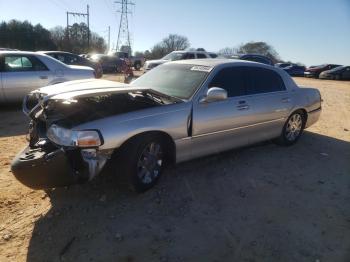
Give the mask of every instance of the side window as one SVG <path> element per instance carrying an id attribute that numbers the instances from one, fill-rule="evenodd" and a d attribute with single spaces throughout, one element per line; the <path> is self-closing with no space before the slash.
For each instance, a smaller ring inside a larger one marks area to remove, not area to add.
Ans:
<path id="1" fill-rule="evenodd" d="M 201 53 L 197 53 L 197 58 L 200 59 L 207 58 L 205 54 Z"/>
<path id="2" fill-rule="evenodd" d="M 241 96 L 246 94 L 245 89 L 245 76 L 244 69 L 241 67 L 228 67 L 230 68 L 225 68 L 219 71 L 214 77 L 209 86 L 210 87 L 219 87 L 224 89 L 228 92 L 228 96 L 230 97 Z"/>
<path id="3" fill-rule="evenodd" d="M 184 59 L 195 59 L 195 57 L 194 53 L 186 53 L 183 58 Z"/>
<path id="4" fill-rule="evenodd" d="M 13 56 L 9 55 L 4 57 L 4 71 L 7 72 L 14 72 L 29 71 L 33 71 L 33 66 L 29 59 L 27 57 L 23 56 Z"/>
<path id="5" fill-rule="evenodd" d="M 65 58 L 65 56 L 61 54 L 57 54 L 56 56 L 55 54 L 55 58 L 61 62 L 64 63 L 66 63 Z"/>
<path id="6" fill-rule="evenodd" d="M 34 71 L 39 71 L 48 70 L 46 66 L 39 60 L 35 57 L 31 56 L 11 55 L 6 55 L 4 59 L 4 71 L 7 72 L 13 72 Z"/>
<path id="7" fill-rule="evenodd" d="M 272 70 L 263 68 L 254 67 L 250 67 L 248 71 L 247 94 L 252 95 L 250 94 L 266 93 L 286 90 L 284 83 L 280 75 Z"/>
<path id="8" fill-rule="evenodd" d="M 76 58 L 75 56 L 68 54 L 66 54 L 65 57 L 65 62 L 63 63 L 70 64 L 74 64 L 78 62 L 77 56 Z"/>
<path id="9" fill-rule="evenodd" d="M 217 58 L 219 56 L 216 54 L 212 53 L 208 55 L 212 58 Z"/>
<path id="10" fill-rule="evenodd" d="M 33 68 L 33 71 L 48 71 L 48 69 L 44 63 L 42 62 L 37 58 L 33 56 L 29 56 L 28 58 L 32 64 Z"/>

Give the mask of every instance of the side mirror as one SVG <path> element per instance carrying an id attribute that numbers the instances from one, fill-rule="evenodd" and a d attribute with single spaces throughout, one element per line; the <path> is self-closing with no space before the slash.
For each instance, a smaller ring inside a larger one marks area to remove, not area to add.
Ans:
<path id="1" fill-rule="evenodd" d="M 202 103 L 207 103 L 211 102 L 220 101 L 227 99 L 227 91 L 221 88 L 217 87 L 212 87 L 210 88 L 209 88 L 205 97 L 204 97 L 199 101 Z"/>

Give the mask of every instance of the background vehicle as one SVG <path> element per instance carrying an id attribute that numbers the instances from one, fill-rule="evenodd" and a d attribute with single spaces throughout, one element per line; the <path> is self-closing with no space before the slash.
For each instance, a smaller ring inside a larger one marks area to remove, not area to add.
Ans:
<path id="1" fill-rule="evenodd" d="M 274 65 L 273 61 L 269 58 L 265 56 L 257 54 L 242 54 L 244 55 L 234 56 L 231 58 L 237 58 L 241 60 L 244 60 L 256 62 L 269 65 Z"/>
<path id="2" fill-rule="evenodd" d="M 201 59 L 212 58 L 216 58 L 219 56 L 218 55 L 212 52 L 200 51 L 174 51 L 158 60 L 150 60 L 146 61 L 144 66 L 144 70 L 147 71 L 157 66 L 166 62 L 173 61 L 191 59 Z"/>
<path id="3" fill-rule="evenodd" d="M 324 71 L 319 75 L 319 78 L 321 79 L 325 79 L 344 80 L 350 80 L 350 66 L 341 66 L 330 70 Z"/>
<path id="4" fill-rule="evenodd" d="M 30 132 L 30 146 L 13 161 L 12 172 L 23 183 L 34 188 L 51 187 L 90 180 L 98 174 L 109 159 L 113 159 L 112 163 L 120 163 L 115 168 L 116 173 L 124 172 L 137 191 L 145 191 L 156 183 L 163 169 L 167 164 L 184 161 L 194 158 L 270 139 L 276 138 L 278 143 L 285 145 L 291 145 L 297 142 L 304 129 L 317 121 L 321 111 L 321 98 L 318 90 L 310 88 L 299 88 L 287 73 L 270 66 L 242 61 L 205 59 L 170 62 L 158 67 L 137 79 L 130 85 L 101 80 L 88 80 L 69 84 L 70 93 L 64 83 L 55 88 L 45 87 L 33 92 L 26 97 L 23 104 L 24 110 L 32 119 L 32 128 Z M 71 166 L 72 158 L 76 164 Z"/>
<path id="5" fill-rule="evenodd" d="M 67 65 L 47 55 L 34 52 L 10 51 L 0 51 L 0 75 L 1 83 L 0 101 L 1 103 L 10 102 L 17 102 L 22 101 L 24 96 L 33 90 L 45 86 L 60 83 L 67 81 L 80 79 L 95 78 L 94 71 L 92 68 L 83 66 L 73 66 Z"/>
<path id="6" fill-rule="evenodd" d="M 130 64 L 135 70 L 139 70 L 143 67 L 145 62 L 145 58 L 143 57 L 138 57 L 130 56 L 128 52 L 124 52 L 118 51 L 119 52 L 114 52 L 109 55 L 111 55 L 115 56 L 121 59 L 127 60 Z"/>
<path id="7" fill-rule="evenodd" d="M 123 59 L 117 58 L 119 57 L 109 55 L 101 54 L 95 54 L 90 57 L 90 61 L 91 60 L 95 62 L 98 62 L 102 67 L 103 72 L 105 73 L 109 72 L 118 73 L 122 72 L 123 67 L 125 67 L 126 63 Z"/>
<path id="8" fill-rule="evenodd" d="M 281 68 L 289 74 L 289 75 L 294 76 L 304 76 L 305 68 L 306 67 L 302 66 L 296 64 L 292 64 L 292 65 Z"/>
<path id="9" fill-rule="evenodd" d="M 284 68 L 293 65 L 290 63 L 277 63 L 273 66 L 280 68 Z"/>
<path id="10" fill-rule="evenodd" d="M 101 65 L 97 62 L 92 61 L 78 55 L 67 52 L 59 51 L 41 51 L 39 52 L 50 56 L 68 65 L 76 65 L 87 66 L 92 68 L 95 70 L 96 78 L 101 78 L 103 74 L 103 71 Z"/>
<path id="11" fill-rule="evenodd" d="M 319 78 L 320 73 L 322 73 L 324 71 L 330 70 L 334 68 L 338 67 L 341 65 L 333 64 L 322 64 L 324 65 L 314 66 L 310 67 L 305 70 L 304 76 L 306 77 L 310 77 Z"/>

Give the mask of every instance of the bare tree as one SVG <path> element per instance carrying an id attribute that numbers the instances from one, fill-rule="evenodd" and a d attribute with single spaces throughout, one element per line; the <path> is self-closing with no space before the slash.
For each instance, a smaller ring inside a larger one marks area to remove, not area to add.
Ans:
<path id="1" fill-rule="evenodd" d="M 274 63 L 280 60 L 279 54 L 276 51 L 273 47 L 265 42 L 248 42 L 248 43 L 240 45 L 238 48 L 238 53 L 243 54 L 251 53 L 263 55 L 268 57 L 273 60 Z"/>
<path id="2" fill-rule="evenodd" d="M 147 54 L 147 58 L 150 59 L 156 59 L 160 58 L 173 51 L 182 50 L 183 50 L 189 47 L 190 45 L 189 41 L 188 41 L 187 37 L 175 34 L 170 34 L 169 36 L 165 38 L 160 42 L 153 46 L 149 54 Z"/>
<path id="3" fill-rule="evenodd" d="M 162 40 L 161 44 L 165 49 L 168 53 L 173 51 L 182 50 L 183 50 L 189 47 L 190 45 L 188 40 L 187 37 L 175 34 L 170 34 L 170 35 Z"/>
<path id="4" fill-rule="evenodd" d="M 230 57 L 237 54 L 238 52 L 237 48 L 233 47 L 228 47 L 221 49 L 217 52 L 221 55 L 226 57 Z"/>

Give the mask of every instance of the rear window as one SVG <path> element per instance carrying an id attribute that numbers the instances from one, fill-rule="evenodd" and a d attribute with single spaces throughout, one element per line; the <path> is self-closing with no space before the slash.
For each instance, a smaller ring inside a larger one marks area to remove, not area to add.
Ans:
<path id="1" fill-rule="evenodd" d="M 248 95 L 253 94 L 265 93 L 281 91 L 286 90 L 283 80 L 279 74 L 272 70 L 264 68 L 253 67 L 249 67 L 247 71 L 247 78 L 248 82 L 247 87 L 247 93 Z"/>

